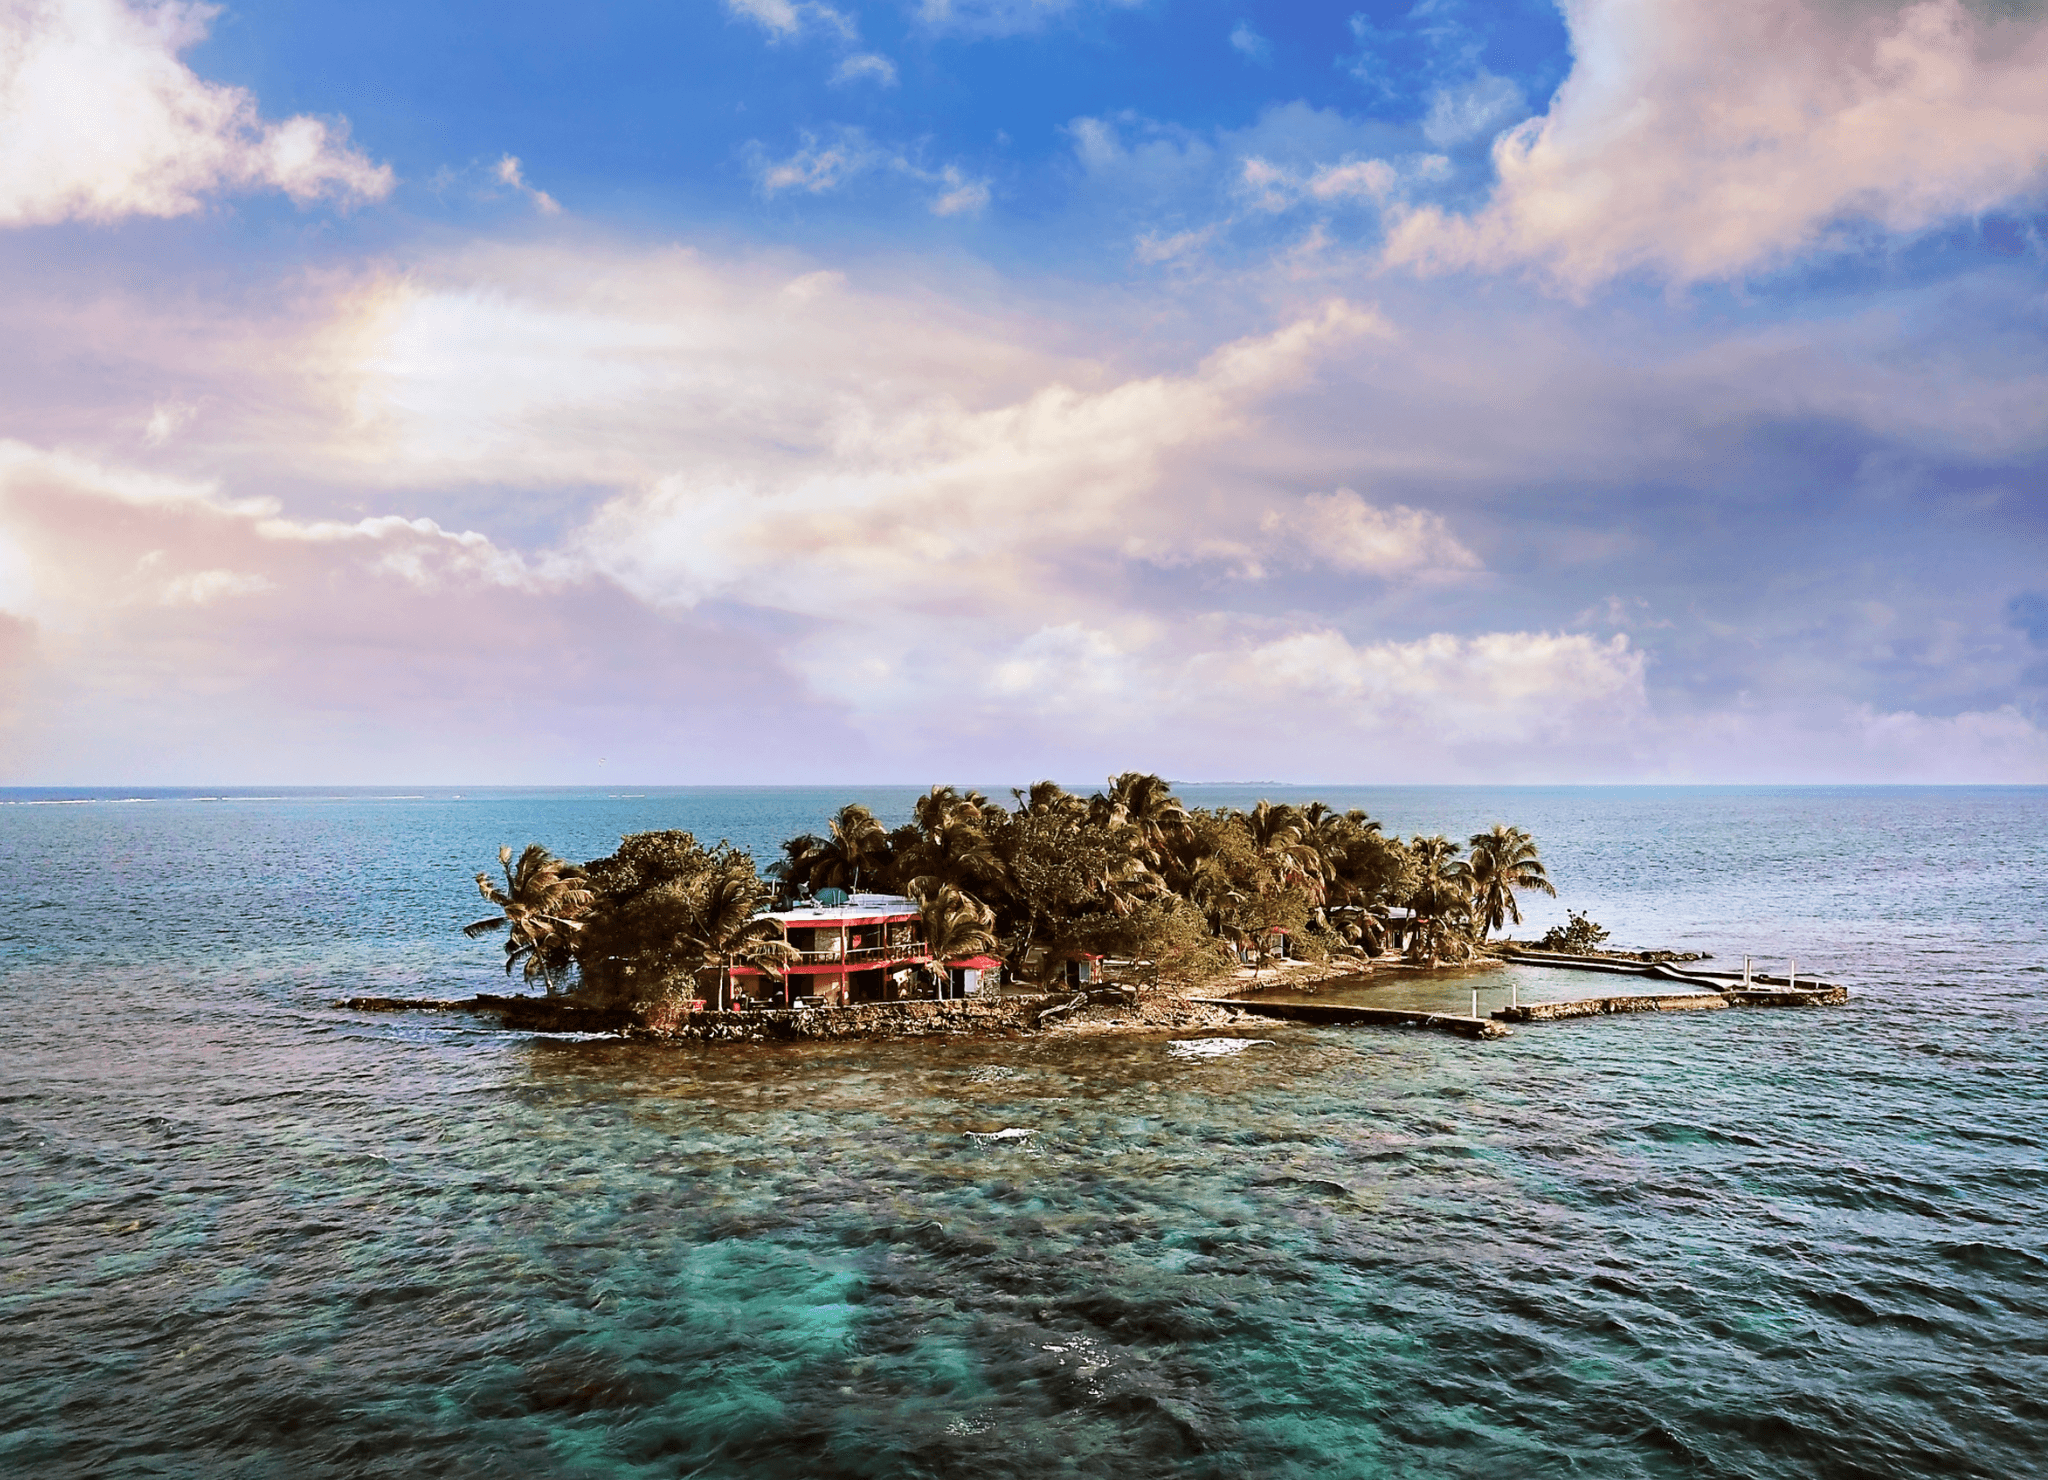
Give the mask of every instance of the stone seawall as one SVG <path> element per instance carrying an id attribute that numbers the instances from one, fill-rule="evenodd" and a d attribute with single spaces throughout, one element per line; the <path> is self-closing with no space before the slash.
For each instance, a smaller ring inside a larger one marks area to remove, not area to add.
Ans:
<path id="1" fill-rule="evenodd" d="M 612 1008 L 587 1006 L 564 998 L 484 994 L 462 999 L 357 997 L 340 1000 L 335 1006 L 362 1011 L 464 1011 L 494 1014 L 507 1029 L 534 1032 L 616 1033 L 638 1038 L 690 1041 L 778 1041 L 917 1038 L 960 1035 L 1001 1036 L 1034 1030 L 1088 1003 L 1089 997 L 1062 993 L 1049 995 L 1007 995 L 955 1001 L 914 1001 L 857 1005 L 841 1008 L 786 1009 L 745 1012 L 693 1012 L 677 1007 Z"/>
<path id="2" fill-rule="evenodd" d="M 1825 986 L 1810 990 L 1763 989 L 1677 994 L 1614 996 L 1551 1002 L 1525 1003 L 1497 1010 L 1491 1015 L 1501 1022 L 1530 1023 L 1614 1014 L 1685 1011 L 1711 1011 L 1737 1007 L 1810 1007 L 1844 1005 L 1849 999 L 1847 990 L 1839 986 Z"/>
<path id="3" fill-rule="evenodd" d="M 654 1010 L 625 1032 L 631 1037 L 686 1041 L 811 1041 L 845 1039 L 899 1039 L 956 1036 L 999 1037 L 1036 1030 L 1049 1009 L 1065 1005 L 1072 999 L 1063 994 L 1054 997 L 1010 996 L 954 1001 L 915 1001 L 850 1005 L 842 1008 L 781 1009 L 740 1013 Z"/>
<path id="4" fill-rule="evenodd" d="M 1520 1004 L 1494 1011 L 1493 1016 L 1500 1021 L 1527 1023 L 1624 1013 L 1721 1010 L 1732 1006 L 1725 996 L 1708 993 L 1619 996 Z"/>

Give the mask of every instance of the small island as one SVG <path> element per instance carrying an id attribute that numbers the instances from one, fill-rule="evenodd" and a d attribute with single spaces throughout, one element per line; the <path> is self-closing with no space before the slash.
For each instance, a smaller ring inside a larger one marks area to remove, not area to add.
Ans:
<path id="1" fill-rule="evenodd" d="M 916 799 L 910 821 L 889 829 L 860 803 L 842 806 L 822 833 L 790 837 L 764 871 L 748 851 L 674 830 L 628 834 L 614 854 L 577 865 L 538 843 L 500 849 L 499 876 L 479 872 L 475 886 L 496 912 L 462 927 L 471 938 L 500 937 L 504 968 L 542 991 L 451 1000 L 352 998 L 339 1005 L 360 1009 L 457 1008 L 494 1012 L 510 1027 L 700 1041 L 1201 1029 L 1239 1025 L 1253 1017 L 1426 1026 L 1475 1037 L 1500 1037 L 1507 1024 L 1605 1013 L 1745 1005 L 1817 1005 L 1847 1000 L 1838 986 L 1705 971 L 1697 953 L 1605 950 L 1606 931 L 1579 912 L 1535 942 L 1496 934 L 1521 921 L 1520 895 L 1557 893 L 1530 833 L 1502 821 L 1460 843 L 1441 834 L 1398 838 L 1362 811 L 1262 801 L 1249 810 L 1188 808 L 1160 776 L 1128 771 L 1085 798 L 1048 781 L 1013 791 L 1010 805 L 940 785 Z M 1504 960 L 1661 978 L 1682 988 L 1468 1016 L 1379 1007 L 1250 1001 L 1276 982 L 1298 989 L 1385 969 L 1424 973 Z"/>
<path id="2" fill-rule="evenodd" d="M 477 874 L 477 888 L 497 912 L 464 928 L 472 937 L 500 936 L 506 970 L 543 989 L 539 996 L 474 999 L 522 1025 L 588 1026 L 659 1035 L 742 1037 L 790 1034 L 792 1019 L 807 1025 L 801 1036 L 1035 1029 L 1107 1004 L 1132 1026 L 1185 1027 L 1231 1018 L 1197 1000 L 1250 970 L 1251 986 L 1361 973 L 1396 963 L 1427 970 L 1488 956 L 1491 934 L 1521 920 L 1518 894 L 1555 892 L 1530 834 L 1504 822 L 1463 842 L 1439 835 L 1400 839 L 1362 811 L 1261 802 L 1249 810 L 1188 808 L 1160 776 L 1128 771 L 1086 797 L 1048 781 L 1014 791 L 1007 806 L 977 792 L 936 785 L 916 800 L 910 821 L 890 829 L 859 803 L 841 807 L 823 832 L 790 837 L 764 871 L 747 851 L 673 830 L 628 835 L 614 854 L 577 865 L 537 843 L 501 850 L 499 875 Z"/>

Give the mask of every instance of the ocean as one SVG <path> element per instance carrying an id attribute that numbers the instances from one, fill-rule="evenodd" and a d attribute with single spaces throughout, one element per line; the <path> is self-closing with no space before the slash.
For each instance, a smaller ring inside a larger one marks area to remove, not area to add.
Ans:
<path id="1" fill-rule="evenodd" d="M 1322 797 L 1410 835 L 1515 822 L 1535 833 L 1562 897 L 1532 901 L 1525 934 L 1586 910 L 1622 945 L 1698 950 L 1847 983 L 1848 1007 L 1594 1019 L 1524 1027 L 1502 1041 L 1276 1023 L 1232 1042 L 1129 1039 L 676 1047 L 508 1033 L 460 1016 L 354 1014 L 331 1005 L 343 994 L 458 995 L 503 988 L 496 944 L 459 935 L 500 843 L 597 857 L 626 832 L 675 825 L 772 853 L 848 799 L 905 817 L 911 788 L 316 792 L 0 791 L 0 994 L 11 1020 L 0 1072 L 0 1473 L 25 1476 L 1298 1477 L 2020 1477 L 2048 1472 L 2048 1011 L 2048 789 L 1186 787 L 1195 805 Z M 1406 992 L 1555 992 L 1555 974 L 1512 967 Z"/>

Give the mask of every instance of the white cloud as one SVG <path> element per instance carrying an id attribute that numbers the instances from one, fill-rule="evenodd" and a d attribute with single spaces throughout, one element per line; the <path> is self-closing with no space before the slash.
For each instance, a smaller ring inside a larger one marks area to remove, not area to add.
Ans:
<path id="1" fill-rule="evenodd" d="M 188 403 L 172 401 L 154 405 L 144 428 L 143 439 L 150 447 L 161 447 L 172 439 L 197 416 L 199 407 Z"/>
<path id="2" fill-rule="evenodd" d="M 932 169 L 903 154 L 892 154 L 873 143 L 861 128 L 838 125 L 826 140 L 807 131 L 802 134 L 802 145 L 794 154 L 782 159 L 771 158 L 758 143 L 752 146 L 754 170 L 762 195 L 772 197 L 787 190 L 819 195 L 836 189 L 852 179 L 882 169 L 938 189 L 928 203 L 932 213 L 941 217 L 978 213 L 991 199 L 990 184 L 951 164 Z"/>
<path id="3" fill-rule="evenodd" d="M 882 162 L 885 156 L 869 142 L 861 129 L 840 127 L 829 142 L 821 142 L 817 135 L 804 131 L 802 145 L 792 156 L 776 161 L 756 152 L 756 177 L 763 194 L 770 197 L 789 189 L 817 195 L 829 191 Z"/>
<path id="4" fill-rule="evenodd" d="M 1480 569 L 1481 561 L 1453 535 L 1440 515 L 1397 504 L 1385 510 L 1368 503 L 1349 488 L 1308 496 L 1294 509 L 1268 511 L 1261 521 L 1261 530 L 1278 550 L 1302 562 L 1324 564 L 1337 570 L 1386 578 L 1419 575 L 1447 576 Z"/>
<path id="5" fill-rule="evenodd" d="M 934 215 L 945 216 L 977 213 L 990 201 L 990 188 L 986 181 L 970 179 L 956 167 L 946 165 L 938 173 L 938 181 L 944 188 L 930 205 Z"/>
<path id="6" fill-rule="evenodd" d="M 833 74 L 833 81 L 839 83 L 870 81 L 884 87 L 898 86 L 898 70 L 891 60 L 877 53 L 858 53 L 843 59 Z"/>
<path id="7" fill-rule="evenodd" d="M 1077 160 L 1091 184 L 1110 192 L 1123 205 L 1193 190 L 1206 194 L 1213 190 L 1215 172 L 1222 161 L 1215 143 L 1187 129 L 1125 111 L 1111 116 L 1073 118 L 1065 128 Z"/>
<path id="8" fill-rule="evenodd" d="M 1394 167 L 1384 160 L 1345 160 L 1337 164 L 1319 167 L 1306 184 L 1307 193 L 1320 201 L 1352 197 L 1364 197 L 1377 200 L 1384 199 L 1398 183 L 1399 177 Z"/>
<path id="9" fill-rule="evenodd" d="M 1229 40 L 1232 48 L 1248 60 L 1262 64 L 1270 63 L 1272 51 L 1270 41 L 1255 30 L 1248 22 L 1240 20 L 1230 34 Z"/>
<path id="10" fill-rule="evenodd" d="M 494 171 L 496 178 L 503 184 L 526 195 L 538 211 L 545 215 L 555 215 L 560 213 L 561 208 L 558 202 L 547 193 L 530 185 L 524 178 L 521 162 L 517 157 L 508 154 L 502 157 Z"/>
<path id="11" fill-rule="evenodd" d="M 1970 782 L 1993 776 L 2039 780 L 2048 776 L 2048 734 L 2011 705 L 1989 710 L 1970 710 L 1951 716 L 1929 716 L 1907 711 L 1881 711 L 1866 705 L 1855 711 L 1850 729 L 1864 769 L 1882 776 L 1907 774 L 1932 782 Z"/>
<path id="12" fill-rule="evenodd" d="M 226 598 L 274 592 L 284 586 L 306 590 L 308 550 L 330 579 L 338 566 L 389 574 L 420 590 L 478 583 L 532 589 L 550 579 L 475 531 L 449 532 L 430 519 L 376 516 L 353 521 L 307 520 L 288 516 L 274 497 L 230 497 L 213 481 L 171 477 L 10 440 L 0 440 L 0 545 L 31 553 L 20 578 L 9 582 L 6 607 L 58 630 L 94 622 L 100 609 L 138 599 L 161 606 L 205 606 Z M 126 511 L 123 518 L 109 519 L 110 505 Z"/>
<path id="13" fill-rule="evenodd" d="M 851 17 L 832 6 L 811 0 L 727 0 L 727 8 L 733 14 L 755 22 L 768 31 L 773 39 L 786 39 L 812 28 L 829 31 L 847 40 L 852 40 L 858 31 Z"/>
<path id="14" fill-rule="evenodd" d="M 1138 262 L 1153 265 L 1181 260 L 1200 250 L 1214 238 L 1219 228 L 1213 225 L 1164 236 L 1154 233 L 1147 233 L 1138 237 L 1133 246 L 1133 253 Z"/>
<path id="15" fill-rule="evenodd" d="M 1519 86 L 1511 80 L 1482 70 L 1456 86 L 1438 88 L 1432 93 L 1430 108 L 1423 124 L 1424 135 L 1432 145 L 1444 149 L 1490 133 L 1527 112 L 1527 103 Z"/>
<path id="16" fill-rule="evenodd" d="M 69 455 L 0 445 L 0 601 L 34 625 L 0 623 L 0 662 L 30 642 L 55 674 L 90 672 L 113 693 L 145 666 L 251 696 L 287 669 L 354 674 L 350 703 L 415 748 L 430 692 L 502 641 L 522 641 L 606 714 L 589 733 L 702 732 L 703 775 L 740 776 L 775 736 L 872 737 L 868 774 L 953 770 L 975 757 L 997 772 L 1119 764 L 1134 750 L 1179 775 L 1282 774 L 1416 779 L 1754 777 L 1760 765 L 1912 778 L 1954 745 L 1945 777 L 2039 776 L 2037 732 L 1995 706 L 2004 657 L 1975 653 L 1984 677 L 1954 692 L 1992 718 L 1952 724 L 1799 636 L 1779 666 L 1741 666 L 1783 634 L 1717 608 L 1715 634 L 1686 612 L 1701 572 L 1738 545 L 1677 539 L 1634 489 L 1664 489 L 1732 517 L 1698 470 L 1748 426 L 1818 415 L 1906 440 L 2031 455 L 2044 425 L 2032 347 L 2010 340 L 2011 362 L 1960 361 L 1890 311 L 1768 330 L 1620 338 L 1558 301 L 1506 284 L 1449 308 L 1429 285 L 1389 284 L 1402 332 L 1356 306 L 1286 312 L 1220 349 L 1160 348 L 1156 301 L 1095 305 L 1091 323 L 1005 298 L 979 314 L 931 271 L 880 260 L 733 259 L 555 240 L 412 260 L 385 273 L 290 290 L 288 308 L 129 302 L 90 348 L 95 372 L 67 441 L 122 449 Z M 714 735 L 640 668 L 686 646 L 716 692 L 763 674 L 752 712 Z M 1577 633 L 1585 591 L 1655 589 L 1678 634 L 1625 612 L 1629 646 Z M 207 413 L 164 445 L 161 465 L 217 469 L 214 482 L 123 466 L 152 407 L 133 388 Z M 13 704 L 46 737 L 78 706 L 38 690 Z M 1646 702 L 1638 635 L 1686 673 Z M 1926 623 L 1893 591 L 1850 580 L 1851 596 L 1888 602 L 1902 630 Z M 1696 698 L 1703 668 L 1709 685 L 1760 675 L 1754 700 Z M 1867 725 L 1842 694 L 1889 696 Z M 57 364 L 45 344 L 24 342 L 20 365 Z M 1809 587 L 1842 585 L 1823 550 Z M 1499 572 L 1476 580 L 1477 549 L 1501 552 Z M 1951 326 L 1955 306 L 1928 299 L 1918 312 Z M 66 667 L 96 629 L 102 658 Z"/>
<path id="17" fill-rule="evenodd" d="M 772 33 L 782 35 L 795 33 L 801 23 L 801 16 L 798 6 L 789 0 L 727 0 L 728 9 L 734 14 L 754 21 Z"/>
<path id="18" fill-rule="evenodd" d="M 74 219 L 105 222 L 129 216 L 173 217 L 197 211 L 206 196 L 229 190 L 280 189 L 302 205 L 326 198 L 343 203 L 379 199 L 391 191 L 393 174 L 348 145 L 346 125 L 303 116 L 267 123 L 247 90 L 206 82 L 183 65 L 178 55 L 203 38 L 212 7 L 173 0 L 136 10 L 118 0 L 14 0 L 0 9 L 0 224 L 35 225 Z"/>
<path id="19" fill-rule="evenodd" d="M 277 589 L 269 578 L 258 574 L 219 569 L 208 569 L 175 576 L 165 584 L 159 599 L 164 605 L 204 605 L 223 598 L 261 594 Z"/>
<path id="20" fill-rule="evenodd" d="M 2036 8 L 1966 7 L 1958 0 L 1846 5 L 1809 0 L 1681 0 L 1650 7 L 1631 0 L 1567 0 L 1575 65 L 1547 115 L 1527 121 L 1495 142 L 1498 185 L 1489 205 L 1470 218 L 1416 208 L 1389 233 L 1386 261 L 1429 268 L 1536 266 L 1572 292 L 1638 269 L 1680 282 L 1741 276 L 1832 245 L 1853 222 L 1905 234 L 2031 196 L 2048 175 L 2048 22 Z"/>
<path id="21" fill-rule="evenodd" d="M 1142 4 L 1144 0 L 918 0 L 917 12 L 920 22 L 931 30 L 986 37 L 1012 36 L 1038 30 L 1085 4 L 1097 4 L 1106 9 L 1127 9 Z"/>
<path id="22" fill-rule="evenodd" d="M 1354 643 L 1336 630 L 1316 628 L 1203 661 L 1201 670 L 1240 696 L 1314 705 L 1348 718 L 1347 729 L 1400 733 L 1446 745 L 1560 743 L 1587 734 L 1603 722 L 1637 728 L 1648 715 L 1643 656 L 1622 634 L 1605 641 L 1581 634 L 1497 632 L 1465 637 L 1439 633 L 1411 642 Z"/>
<path id="23" fill-rule="evenodd" d="M 1171 455 L 1232 436 L 1245 426 L 1259 400 L 1307 375 L 1320 354 L 1386 328 L 1371 312 L 1339 301 L 1275 333 L 1223 346 L 1188 376 L 1148 376 L 1090 392 L 1062 383 L 1042 385 L 1022 400 L 974 411 L 943 395 L 887 410 L 873 405 L 840 416 L 816 456 L 778 476 L 675 473 L 606 506 L 583 537 L 586 556 L 647 601 L 688 605 L 726 596 L 805 615 L 833 618 L 854 609 L 877 613 L 866 642 L 900 642 L 878 629 L 918 612 L 1005 613 L 1003 621 L 1037 611 L 1049 583 L 1066 585 L 1065 561 L 1151 557 L 1178 549 L 1190 532 L 1162 488 Z"/>
<path id="24" fill-rule="evenodd" d="M 1347 158 L 1299 172 L 1280 167 L 1263 158 L 1250 155 L 1240 165 L 1240 190 L 1257 210 L 1278 213 L 1308 202 L 1327 205 L 1348 202 L 1384 203 L 1397 194 L 1407 180 L 1436 178 L 1440 172 L 1441 156 L 1410 157 L 1398 165 L 1387 160 Z"/>

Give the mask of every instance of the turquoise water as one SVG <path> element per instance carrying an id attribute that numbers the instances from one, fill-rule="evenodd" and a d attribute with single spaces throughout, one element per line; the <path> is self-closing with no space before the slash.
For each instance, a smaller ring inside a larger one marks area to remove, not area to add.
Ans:
<path id="1" fill-rule="evenodd" d="M 1587 908 L 1624 942 L 1800 962 L 1855 988 L 1849 1008 L 1595 1020 L 1524 1029 L 1501 1043 L 1272 1024 L 1256 1042 L 1195 1056 L 1163 1039 L 684 1049 L 508 1035 L 460 1018 L 355 1016 L 328 1005 L 343 991 L 462 993 L 501 983 L 489 947 L 461 939 L 472 875 L 504 841 L 593 856 L 625 830 L 677 824 L 760 848 L 823 818 L 841 792 L 502 793 L 48 802 L 48 794 L 0 793 L 0 979 L 13 1027 L 0 1075 L 0 1471 L 29 1475 L 366 1476 L 2019 1476 L 2040 1472 L 2048 1428 L 2048 1166 L 2040 1129 L 2048 1072 L 2048 792 L 2036 790 L 1322 790 L 1411 832 L 1519 821 L 1537 833 L 1566 896 L 1532 923 Z M 913 792 L 881 788 L 866 799 L 900 815 Z M 1283 792 L 1188 789 L 1203 804 Z"/>

